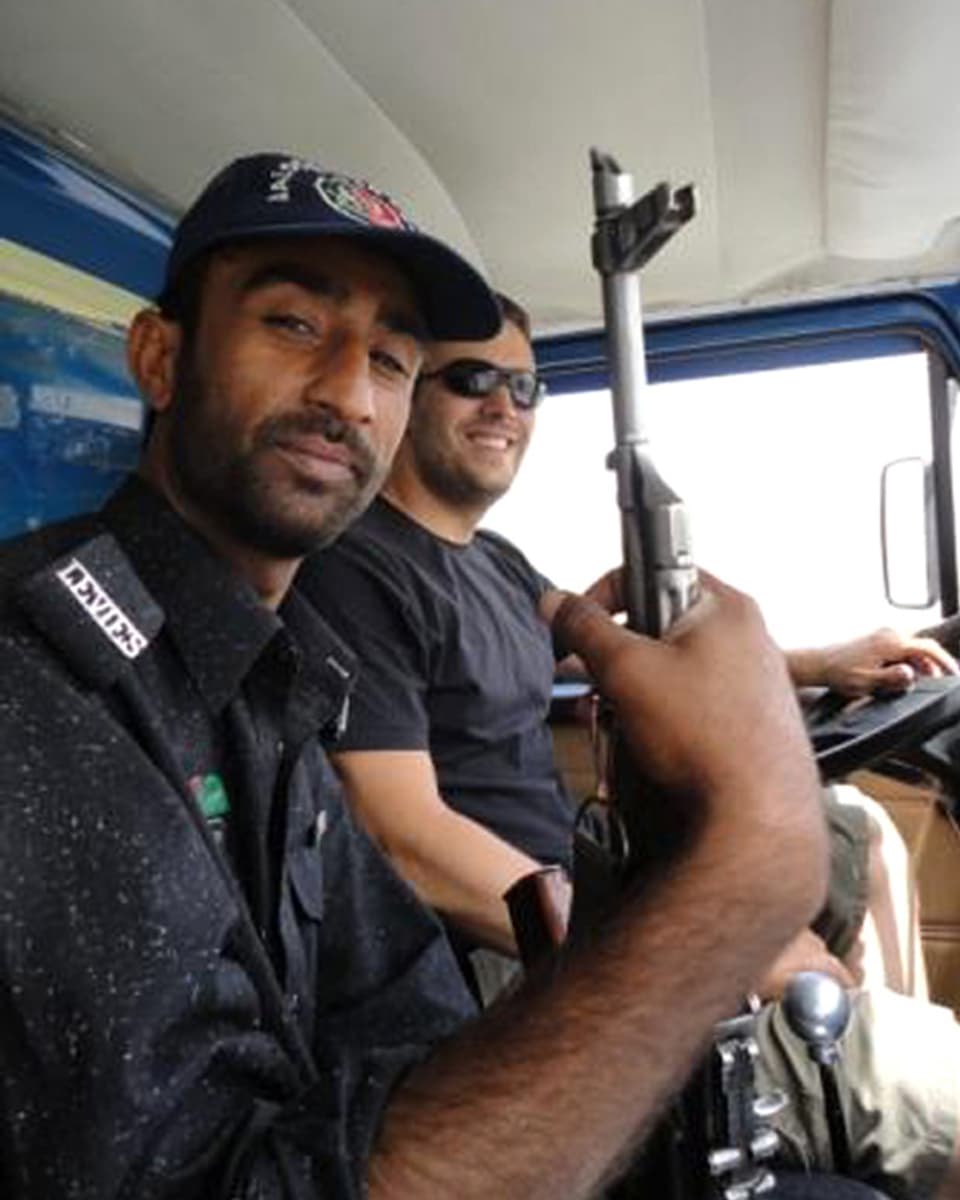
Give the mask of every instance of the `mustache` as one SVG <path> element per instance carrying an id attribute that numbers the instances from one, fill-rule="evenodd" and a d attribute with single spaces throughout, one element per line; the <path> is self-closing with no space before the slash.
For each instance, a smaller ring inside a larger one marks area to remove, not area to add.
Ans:
<path id="1" fill-rule="evenodd" d="M 366 481 L 378 468 L 377 456 L 365 436 L 353 425 L 343 420 L 330 410 L 319 408 L 311 412 L 284 414 L 265 422 L 258 431 L 256 441 L 258 445 L 270 446 L 301 435 L 321 437 L 332 444 L 342 445 L 351 452 L 353 470 Z"/>

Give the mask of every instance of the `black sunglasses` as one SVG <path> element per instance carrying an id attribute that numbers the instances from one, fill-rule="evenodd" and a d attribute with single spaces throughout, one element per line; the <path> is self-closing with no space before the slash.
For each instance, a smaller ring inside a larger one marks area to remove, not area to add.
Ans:
<path id="1" fill-rule="evenodd" d="M 534 410 L 546 395 L 546 385 L 533 371 L 501 368 L 483 360 L 457 359 L 446 364 L 434 372 L 420 374 L 419 379 L 440 379 L 447 389 L 458 396 L 475 399 L 489 397 L 500 385 L 506 385 L 512 401 L 517 409 L 525 411 Z"/>

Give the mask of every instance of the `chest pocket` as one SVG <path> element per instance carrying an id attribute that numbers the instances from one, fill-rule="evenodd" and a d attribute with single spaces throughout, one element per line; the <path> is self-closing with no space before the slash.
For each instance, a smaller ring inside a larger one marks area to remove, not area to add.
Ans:
<path id="1" fill-rule="evenodd" d="M 288 857 L 288 869 L 291 886 L 295 899 L 306 916 L 315 921 L 322 921 L 324 913 L 324 886 L 323 863 L 320 847 L 320 838 L 313 835 L 309 841 L 291 851 Z"/>

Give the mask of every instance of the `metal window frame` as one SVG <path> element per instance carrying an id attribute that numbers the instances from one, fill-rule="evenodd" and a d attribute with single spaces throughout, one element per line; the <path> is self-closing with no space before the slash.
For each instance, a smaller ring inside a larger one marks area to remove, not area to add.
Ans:
<path id="1" fill-rule="evenodd" d="M 792 305 L 649 322 L 646 332 L 647 372 L 651 383 L 760 371 L 783 367 L 845 361 L 921 351 L 927 352 L 937 561 L 944 618 L 960 612 L 951 433 L 960 368 L 960 281 L 912 291 L 894 291 L 880 295 L 851 297 L 803 305 Z M 554 394 L 604 389 L 609 383 L 602 332 L 537 339 L 537 366 Z"/>

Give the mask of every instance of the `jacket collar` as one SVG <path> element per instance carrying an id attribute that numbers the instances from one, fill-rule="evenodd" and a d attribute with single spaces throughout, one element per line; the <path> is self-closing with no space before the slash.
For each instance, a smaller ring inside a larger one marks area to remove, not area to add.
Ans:
<path id="1" fill-rule="evenodd" d="M 208 707 L 216 713 L 234 698 L 268 645 L 278 636 L 292 642 L 291 663 L 314 698 L 328 707 L 337 697 L 341 706 L 356 674 L 356 658 L 293 589 L 276 613 L 262 604 L 253 588 L 226 565 L 152 486 L 138 476 L 130 477 L 102 510 L 103 522 L 121 544 L 146 588 L 164 611 L 166 630 Z"/>

